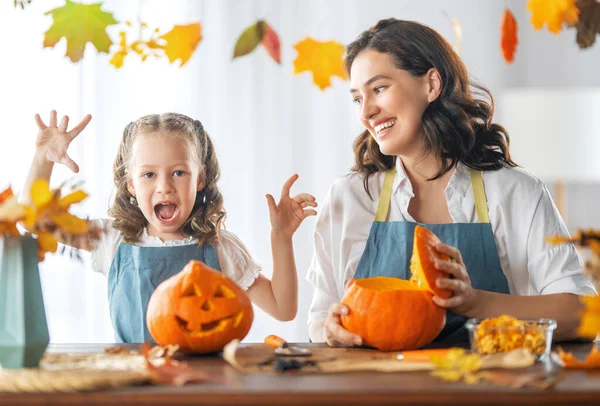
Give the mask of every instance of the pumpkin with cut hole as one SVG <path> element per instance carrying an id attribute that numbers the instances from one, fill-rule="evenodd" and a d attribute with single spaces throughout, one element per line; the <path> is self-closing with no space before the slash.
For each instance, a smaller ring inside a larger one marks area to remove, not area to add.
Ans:
<path id="1" fill-rule="evenodd" d="M 441 331 L 445 323 L 446 310 L 436 305 L 432 299 L 434 294 L 445 299 L 451 295 L 451 291 L 436 287 L 436 280 L 442 273 L 434 267 L 435 259 L 448 259 L 445 255 L 439 253 L 432 247 L 440 241 L 434 233 L 424 227 L 416 226 L 414 233 L 414 241 L 410 267 L 412 275 L 410 280 L 388 277 L 379 277 L 358 279 L 354 281 L 346 293 L 342 301 L 349 309 L 349 314 L 341 316 L 342 325 L 348 330 L 362 337 L 364 344 L 385 351 L 399 351 L 419 348 L 431 342 Z"/>
<path id="2" fill-rule="evenodd" d="M 191 260 L 182 271 L 161 283 L 153 293 L 148 304 L 146 319 L 150 333 L 158 345 L 179 345 L 182 352 L 207 353 L 219 351 L 232 340 L 244 338 L 250 329 L 253 319 L 253 311 L 251 302 L 247 295 L 238 285 L 225 275 L 198 261 Z"/>

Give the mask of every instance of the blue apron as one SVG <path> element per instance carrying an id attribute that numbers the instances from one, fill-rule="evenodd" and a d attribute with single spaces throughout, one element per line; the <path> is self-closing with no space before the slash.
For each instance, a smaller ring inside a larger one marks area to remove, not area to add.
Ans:
<path id="1" fill-rule="evenodd" d="M 149 300 L 151 295 L 160 283 L 181 271 L 189 261 L 193 259 L 198 260 L 219 271 L 220 267 L 218 257 L 214 248 L 210 243 L 205 243 L 202 247 L 195 244 L 179 246 L 141 247 L 126 243 L 121 243 L 111 264 L 108 279 L 108 297 L 110 314 L 115 332 L 115 338 L 117 343 L 131 343 L 154 342 L 148 330 L 146 323 L 146 313 Z"/>
<path id="2" fill-rule="evenodd" d="M 494 239 L 492 228 L 489 222 L 487 203 L 481 172 L 470 169 L 471 182 L 476 208 L 478 223 L 424 224 L 405 221 L 386 221 L 389 208 L 396 168 L 386 171 L 375 220 L 372 225 L 365 249 L 356 269 L 355 279 L 382 276 L 398 277 L 405 280 L 411 278 L 409 268 L 413 245 L 414 228 L 418 224 L 431 230 L 444 242 L 459 249 L 474 289 L 510 294 L 507 280 L 503 272 Z M 464 325 L 468 318 L 447 310 L 445 327 L 435 340 L 458 341 L 468 340 L 468 335 Z"/>

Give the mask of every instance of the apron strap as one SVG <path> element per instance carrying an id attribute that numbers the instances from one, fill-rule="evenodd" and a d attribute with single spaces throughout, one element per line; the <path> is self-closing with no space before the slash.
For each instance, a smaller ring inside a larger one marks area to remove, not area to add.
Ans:
<path id="1" fill-rule="evenodd" d="M 482 172 L 469 168 L 471 180 L 473 194 L 475 203 L 477 216 L 479 223 L 489 223 L 489 219 L 487 201 L 482 176 Z"/>
<path id="2" fill-rule="evenodd" d="M 382 188 L 379 198 L 378 206 L 375 218 L 375 222 L 386 222 L 390 205 L 392 192 L 393 182 L 395 177 L 396 171 L 396 166 L 386 171 Z"/>

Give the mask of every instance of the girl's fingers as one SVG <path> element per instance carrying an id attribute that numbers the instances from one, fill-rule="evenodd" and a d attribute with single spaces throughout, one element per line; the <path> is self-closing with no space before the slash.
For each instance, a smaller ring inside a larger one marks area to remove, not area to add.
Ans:
<path id="1" fill-rule="evenodd" d="M 457 307 L 462 304 L 464 300 L 462 296 L 455 296 L 445 299 L 441 298 L 437 296 L 433 296 L 433 300 L 438 306 L 446 308 L 453 308 Z"/>
<path id="2" fill-rule="evenodd" d="M 66 132 L 68 127 L 69 119 L 69 117 L 65 115 L 62 119 L 59 126 L 58 127 L 60 131 Z"/>
<path id="3" fill-rule="evenodd" d="M 459 263 L 464 265 L 463 261 L 462 256 L 459 250 L 456 248 L 447 244 L 441 243 L 435 246 L 435 247 L 438 252 L 441 253 L 445 254 Z"/>
<path id="4" fill-rule="evenodd" d="M 68 132 L 72 139 L 76 137 L 89 123 L 91 120 L 92 116 L 89 114 L 83 118 L 81 122 L 76 125 L 72 130 Z"/>
<path id="5" fill-rule="evenodd" d="M 36 114 L 35 116 L 35 120 L 37 125 L 39 129 L 39 130 L 43 130 L 47 128 L 47 127 L 41 118 L 39 114 Z"/>
<path id="6" fill-rule="evenodd" d="M 268 208 L 269 206 L 269 211 L 273 212 L 277 210 L 276 202 L 275 201 L 272 195 L 268 194 L 264 196 L 267 198 Z"/>
<path id="7" fill-rule="evenodd" d="M 444 289 L 448 289 L 456 293 L 461 293 L 466 290 L 465 283 L 458 279 L 438 278 L 436 282 L 437 287 Z"/>
<path id="8" fill-rule="evenodd" d="M 466 271 L 462 265 L 456 262 L 451 262 L 447 260 L 436 260 L 435 265 L 436 269 L 452 275 L 456 278 L 461 279 L 461 280 L 466 279 Z"/>
<path id="9" fill-rule="evenodd" d="M 79 168 L 77 164 L 67 155 L 65 154 L 61 160 L 60 159 L 60 163 L 61 163 L 69 168 L 72 172 L 77 173 L 79 172 Z"/>
<path id="10" fill-rule="evenodd" d="M 304 201 L 315 202 L 316 200 L 317 199 L 313 196 L 307 193 L 301 193 L 293 197 L 293 200 L 299 203 L 303 202 Z"/>
<path id="11" fill-rule="evenodd" d="M 282 188 L 281 195 L 282 199 L 289 196 L 291 188 L 299 176 L 296 174 L 294 174 L 285 182 Z"/>
<path id="12" fill-rule="evenodd" d="M 56 110 L 52 110 L 50 113 L 50 116 L 49 127 L 57 127 L 57 114 Z"/>
<path id="13" fill-rule="evenodd" d="M 315 202 L 308 201 L 304 201 L 301 203 L 301 207 L 304 208 L 309 206 L 312 207 L 317 207 L 317 203 Z"/>
<path id="14" fill-rule="evenodd" d="M 316 210 L 308 209 L 307 210 L 303 210 L 304 214 L 304 218 L 305 218 L 309 216 L 316 216 L 317 214 Z"/>

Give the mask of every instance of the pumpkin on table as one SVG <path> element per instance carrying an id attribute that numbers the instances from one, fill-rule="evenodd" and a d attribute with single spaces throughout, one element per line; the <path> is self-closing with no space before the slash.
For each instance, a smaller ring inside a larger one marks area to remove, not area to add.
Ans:
<path id="1" fill-rule="evenodd" d="M 152 294 L 147 309 L 147 324 L 150 333 L 158 345 L 178 345 L 182 351 L 200 353 L 218 352 L 233 339 L 243 339 L 250 329 L 253 319 L 253 311 L 251 302 L 247 295 L 238 285 L 225 275 L 198 261 L 191 260 L 182 271 L 161 283 Z"/>
<path id="2" fill-rule="evenodd" d="M 438 253 L 433 247 L 441 241 L 432 231 L 417 225 L 414 232 L 414 240 L 410 266 L 411 280 L 388 277 L 379 277 L 359 279 L 354 281 L 341 301 L 349 308 L 349 314 L 341 317 L 342 325 L 348 330 L 362 337 L 364 344 L 385 351 L 399 351 L 419 348 L 431 342 L 441 331 L 445 323 L 446 310 L 436 305 L 432 299 L 434 295 L 444 298 L 450 297 L 452 291 L 436 287 L 436 280 L 443 274 L 433 266 L 436 259 L 448 259 L 446 255 Z"/>

